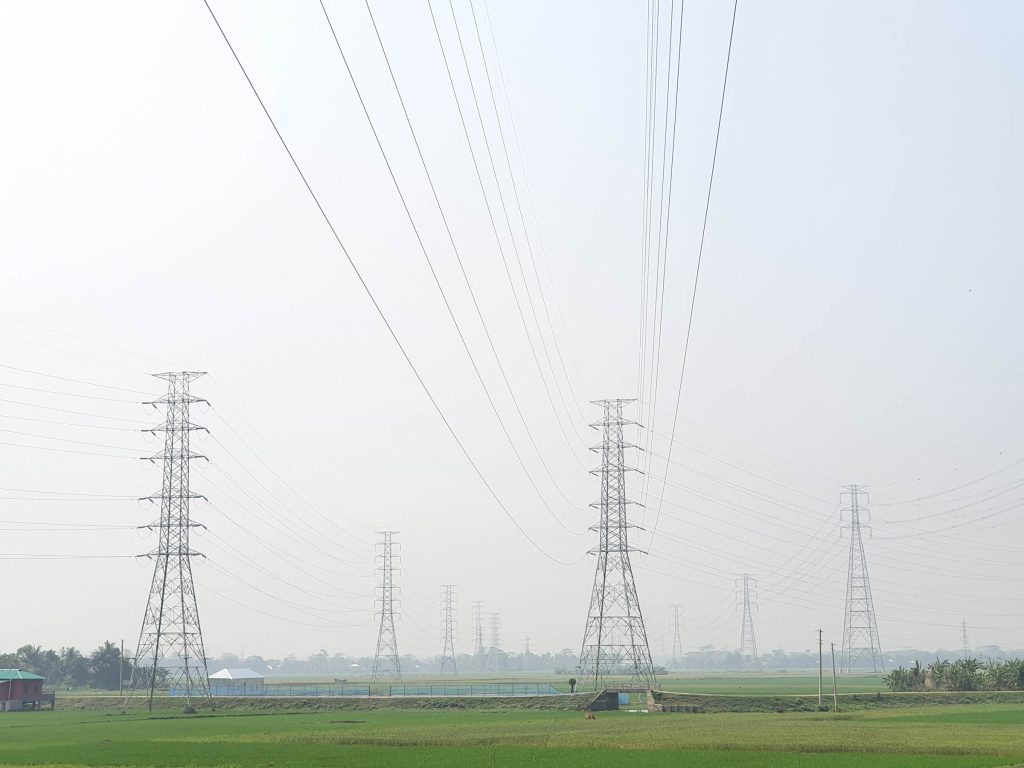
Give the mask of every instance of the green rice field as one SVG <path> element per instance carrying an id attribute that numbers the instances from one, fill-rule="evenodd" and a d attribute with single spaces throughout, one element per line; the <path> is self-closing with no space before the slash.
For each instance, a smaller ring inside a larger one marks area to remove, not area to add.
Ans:
<path id="1" fill-rule="evenodd" d="M 424 768 L 447 766 L 730 766 L 768 768 L 836 766 L 971 768 L 1024 765 L 1024 705 L 981 704 L 856 712 L 684 714 L 599 713 L 593 721 L 574 711 L 478 709 L 457 710 L 339 709 L 293 713 L 236 711 L 184 715 L 177 711 L 128 713 L 91 709 L 0 714 L 0 766 L 180 766 L 220 768 L 231 766 L 390 766 Z"/>

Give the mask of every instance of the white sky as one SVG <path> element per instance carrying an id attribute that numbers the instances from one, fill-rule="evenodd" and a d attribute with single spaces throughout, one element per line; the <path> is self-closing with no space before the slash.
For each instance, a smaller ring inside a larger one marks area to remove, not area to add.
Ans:
<path id="1" fill-rule="evenodd" d="M 439 584 L 460 585 L 460 651 L 470 650 L 470 601 L 502 613 L 507 648 L 579 648 L 593 574 L 589 536 L 568 534 L 541 505 L 486 403 L 397 198 L 318 5 L 213 2 L 218 16 L 358 266 L 458 435 L 523 528 L 559 565 L 531 546 L 496 506 L 431 408 L 300 182 L 202 4 L 7 2 L 0 4 L 0 362 L 8 366 L 160 395 L 148 372 L 182 367 L 212 372 L 193 387 L 214 406 L 194 416 L 213 433 L 196 444 L 213 462 L 196 468 L 192 485 L 212 502 L 193 513 L 210 531 L 196 538 L 196 581 L 208 652 L 371 654 L 374 531 L 398 529 L 403 546 L 401 651 L 436 654 Z M 975 643 L 1023 647 L 1020 488 L 1021 460 L 1021 319 L 1023 9 L 1012 2 L 741 3 L 671 479 L 652 553 L 633 562 L 656 656 L 662 651 L 670 603 L 685 605 L 685 646 L 739 644 L 732 582 L 744 570 L 760 577 L 759 647 L 811 648 L 818 627 L 841 639 L 847 539 L 839 539 L 838 485 L 868 484 L 875 512 L 868 554 L 883 647 L 958 647 L 962 616 Z M 580 437 L 598 412 L 587 399 L 636 396 L 644 136 L 646 3 L 491 2 L 489 6 L 539 228 L 526 209 L 531 241 L 571 386 L 565 381 L 540 304 L 538 310 L 557 379 L 539 354 L 553 397 L 545 393 L 497 251 L 425 3 L 374 3 L 374 12 L 477 297 L 524 415 L 566 503 L 538 460 L 502 382 L 431 198 L 363 4 L 329 2 L 332 18 L 467 341 L 529 471 L 557 518 L 574 532 L 590 526 L 597 485 Z M 157 513 L 130 500 L 28 501 L 38 491 L 137 497 L 158 491 L 161 474 L 134 459 L 160 447 L 135 430 L 161 419 L 130 393 L 0 367 L 0 521 L 0 546 L 0 554 L 139 554 L 154 546 L 131 529 L 41 532 L 57 523 L 141 526 Z M 650 505 L 657 506 L 703 211 L 732 5 L 694 0 L 686 4 L 678 137 Z M 108 638 L 136 639 L 151 574 L 147 560 L 0 560 L 2 650 L 29 643 L 91 647 Z M 464 105 L 472 104 L 446 2 L 434 3 Z M 455 5 L 478 85 L 484 82 L 467 2 Z M 514 209 L 510 211 L 535 301 L 540 301 Z M 985 479 L 914 505 L 882 506 Z M 471 111 L 474 148 L 485 152 Z"/>

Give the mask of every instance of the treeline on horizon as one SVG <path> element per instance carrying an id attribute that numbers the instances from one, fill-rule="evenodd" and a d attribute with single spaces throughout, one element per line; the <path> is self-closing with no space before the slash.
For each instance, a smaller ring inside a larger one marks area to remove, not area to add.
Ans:
<path id="1" fill-rule="evenodd" d="M 85 687 L 101 690 L 119 690 L 122 673 L 126 681 L 131 676 L 132 666 L 128 657 L 122 659 L 120 648 L 110 641 L 106 641 L 87 656 L 74 647 L 62 647 L 58 650 L 46 649 L 36 645 L 24 645 L 12 653 L 0 653 L 0 668 L 8 669 L 12 668 L 27 671 L 43 676 L 50 685 Z"/>
<path id="2" fill-rule="evenodd" d="M 907 649 L 885 653 L 886 668 L 892 671 L 887 680 L 893 690 L 926 690 L 925 677 L 931 671 L 931 686 L 938 690 L 1024 689 L 1024 650 L 1006 651 L 997 646 L 986 646 L 975 651 L 981 659 L 961 659 L 962 653 L 945 650 L 931 651 Z M 127 681 L 132 675 L 133 661 L 127 653 L 123 660 L 117 644 L 107 641 L 87 655 L 74 647 L 47 649 L 37 645 L 24 645 L 10 653 L 0 653 L 0 668 L 16 668 L 42 675 L 49 685 L 114 690 L 119 688 L 119 668 Z M 207 659 L 210 674 L 222 668 L 249 668 L 268 677 L 327 675 L 336 678 L 368 675 L 373 665 L 373 656 L 358 656 L 320 651 L 305 657 L 291 655 L 280 658 L 225 653 Z M 517 653 L 498 650 L 491 655 L 457 654 L 459 673 L 488 673 L 507 675 L 526 672 L 571 675 L 577 671 L 578 656 L 572 649 L 565 648 L 555 652 Z M 720 650 L 705 646 L 699 650 L 687 652 L 676 664 L 656 654 L 655 672 L 659 675 L 690 671 L 733 672 L 739 668 L 739 653 L 735 650 Z M 765 673 L 817 669 L 818 653 L 815 649 L 799 652 L 773 651 L 759 655 Z M 425 657 L 405 653 L 400 658 L 403 676 L 440 676 L 441 656 Z M 923 669 L 918 661 L 923 658 L 957 659 L 953 661 L 937 661 Z M 830 653 L 825 650 L 824 666 L 830 666 Z M 964 661 L 969 662 L 970 673 L 964 671 Z"/>

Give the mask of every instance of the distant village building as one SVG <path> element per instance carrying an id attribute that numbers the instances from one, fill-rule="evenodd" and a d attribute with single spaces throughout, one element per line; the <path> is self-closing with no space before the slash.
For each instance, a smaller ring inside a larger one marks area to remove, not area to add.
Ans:
<path id="1" fill-rule="evenodd" d="M 210 690 L 212 695 L 252 695 L 264 687 L 264 676 L 259 673 L 247 668 L 226 668 L 209 675 Z"/>
<path id="2" fill-rule="evenodd" d="M 44 703 L 54 707 L 55 696 L 53 693 L 43 693 L 42 687 L 45 678 L 30 672 L 14 669 L 0 669 L 0 712 L 15 711 L 26 709 L 39 709 Z"/>

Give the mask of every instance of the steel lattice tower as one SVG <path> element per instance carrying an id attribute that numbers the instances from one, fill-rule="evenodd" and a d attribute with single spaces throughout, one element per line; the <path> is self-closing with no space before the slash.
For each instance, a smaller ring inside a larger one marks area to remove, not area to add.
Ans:
<path id="1" fill-rule="evenodd" d="M 144 498 L 160 505 L 160 520 L 144 527 L 158 532 L 158 547 L 147 555 L 155 564 L 151 587 L 143 620 L 131 679 L 124 703 L 125 709 L 136 694 L 144 691 L 151 711 L 156 688 L 165 686 L 181 693 L 190 707 L 194 697 L 202 697 L 211 702 L 207 666 L 191 566 L 192 557 L 201 555 L 190 548 L 190 530 L 200 525 L 190 519 L 190 500 L 203 497 L 190 491 L 190 465 L 192 460 L 205 457 L 190 451 L 190 434 L 203 428 L 190 422 L 191 404 L 208 402 L 189 393 L 190 382 L 204 374 L 200 372 L 186 371 L 154 374 L 168 383 L 167 395 L 146 404 L 166 407 L 165 422 L 145 432 L 164 433 L 164 450 L 147 460 L 162 463 L 162 484 L 160 493 Z"/>
<path id="2" fill-rule="evenodd" d="M 441 637 L 443 646 L 440 672 L 442 676 L 457 676 L 457 665 L 454 647 L 454 639 L 456 624 L 456 618 L 455 614 L 456 602 L 455 585 L 442 585 L 441 600 Z"/>
<path id="3" fill-rule="evenodd" d="M 474 639 L 474 667 L 478 670 L 482 671 L 484 666 L 486 650 L 485 651 L 483 636 L 483 620 L 484 610 L 482 601 L 473 601 L 472 615 Z"/>
<path id="4" fill-rule="evenodd" d="M 671 659 L 670 663 L 673 669 L 678 669 L 682 664 L 683 655 L 681 637 L 681 604 L 673 604 L 671 607 L 671 615 L 673 626 L 673 642 Z"/>
<path id="5" fill-rule="evenodd" d="M 969 641 L 968 626 L 965 618 L 963 618 L 961 624 L 962 655 L 964 659 L 970 658 L 970 648 Z"/>
<path id="6" fill-rule="evenodd" d="M 737 580 L 737 596 L 742 599 L 742 614 L 741 637 L 738 670 L 740 673 L 749 671 L 762 672 L 761 663 L 756 642 L 752 613 L 757 601 L 756 586 L 756 580 L 749 574 L 744 573 Z"/>
<path id="7" fill-rule="evenodd" d="M 601 477 L 601 499 L 591 505 L 600 511 L 599 523 L 590 529 L 598 532 L 599 544 L 591 553 L 597 555 L 595 577 L 580 657 L 579 676 L 593 678 L 595 691 L 607 676 L 615 674 L 629 675 L 631 685 L 655 686 L 656 682 L 647 634 L 640 607 L 630 560 L 628 536 L 629 528 L 626 493 L 624 452 L 627 447 L 638 447 L 624 443 L 622 427 L 636 423 L 622 418 L 623 407 L 634 400 L 614 399 L 594 401 L 605 410 L 603 418 L 591 425 L 602 433 L 601 443 L 592 449 L 601 453 L 601 467 L 591 472 Z"/>
<path id="8" fill-rule="evenodd" d="M 884 667 L 863 542 L 861 514 L 870 512 L 860 504 L 860 496 L 867 496 L 866 492 L 856 485 L 850 485 L 840 496 L 842 512 L 848 514 L 850 537 L 848 576 L 842 649 L 842 667 L 844 671 L 869 667 L 874 671 L 883 671 Z M 842 505 L 848 498 L 848 505 Z"/>
<path id="9" fill-rule="evenodd" d="M 498 657 L 501 652 L 501 633 L 502 621 L 500 613 L 490 613 L 490 642 L 487 652 L 485 671 L 498 671 Z"/>
<path id="10" fill-rule="evenodd" d="M 399 545 L 393 540 L 398 531 L 378 531 L 383 540 L 378 543 L 377 559 L 382 564 L 376 569 L 381 575 L 381 585 L 376 588 L 380 595 L 376 600 L 380 607 L 380 623 L 371 681 L 375 681 L 387 677 L 402 680 L 398 651 L 398 646 L 394 620 L 397 588 L 394 583 L 395 566 L 394 562 L 400 558 L 393 551 Z"/>

